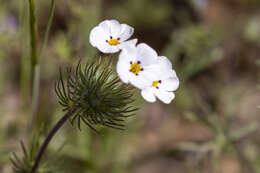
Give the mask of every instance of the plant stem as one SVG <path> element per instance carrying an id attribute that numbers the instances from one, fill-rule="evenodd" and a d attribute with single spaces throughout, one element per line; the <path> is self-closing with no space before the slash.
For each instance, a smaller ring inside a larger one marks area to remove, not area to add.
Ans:
<path id="1" fill-rule="evenodd" d="M 32 124 L 31 122 L 30 128 L 34 127 L 33 126 L 33 123 L 35 119 L 35 116 L 38 105 L 39 88 L 40 84 L 40 67 L 39 62 L 37 40 L 38 40 L 37 35 L 37 22 L 36 15 L 35 4 L 34 0 L 29 0 L 29 4 L 30 20 L 30 36 L 31 54 L 31 59 L 32 85 L 32 120 L 31 118 Z"/>
<path id="2" fill-rule="evenodd" d="M 19 39 L 22 50 L 21 61 L 20 81 L 20 88 L 21 106 L 22 111 L 28 111 L 30 94 L 30 86 L 31 88 L 30 81 L 30 60 L 28 54 L 29 40 L 24 41 L 24 36 L 27 37 L 28 37 L 28 32 L 29 27 L 27 24 L 29 21 L 29 16 L 28 8 L 27 4 L 22 1 L 19 1 L 20 10 L 19 11 L 19 25 L 20 23 L 19 32 Z"/>
<path id="3" fill-rule="evenodd" d="M 49 13 L 48 22 L 44 37 L 44 40 L 40 51 L 40 55 L 39 55 L 41 58 L 42 54 L 42 53 L 46 46 L 46 44 L 48 40 L 50 30 L 53 19 L 55 8 L 55 0 L 51 0 L 50 12 Z"/>
<path id="4" fill-rule="evenodd" d="M 39 152 L 36 157 L 35 160 L 34 164 L 30 173 L 35 173 L 35 171 L 36 171 L 38 167 L 42 157 L 44 153 L 47 148 L 48 145 L 54 136 L 57 132 L 68 119 L 77 111 L 77 108 L 75 108 L 65 114 L 56 124 L 49 133 L 43 143 L 41 147 L 40 148 Z"/>
<path id="5" fill-rule="evenodd" d="M 31 44 L 31 64 L 33 68 L 38 64 L 37 46 L 37 29 L 36 16 L 35 5 L 34 0 L 29 0 L 29 4 L 30 18 L 30 28 Z"/>

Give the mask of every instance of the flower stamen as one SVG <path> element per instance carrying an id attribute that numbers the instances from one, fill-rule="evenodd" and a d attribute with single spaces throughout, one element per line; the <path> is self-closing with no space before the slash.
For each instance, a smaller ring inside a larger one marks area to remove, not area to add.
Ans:
<path id="1" fill-rule="evenodd" d="M 142 63 L 140 61 L 133 63 L 131 60 L 130 62 L 130 70 L 128 70 L 137 76 L 139 73 L 139 72 L 144 70 L 145 69 L 141 68 L 140 64 Z"/>
<path id="2" fill-rule="evenodd" d="M 162 83 L 161 82 L 161 80 L 157 80 L 159 81 L 155 81 L 152 83 L 152 87 L 156 87 L 155 88 L 159 89 L 158 84 Z"/>
<path id="3" fill-rule="evenodd" d="M 109 40 L 106 40 L 107 43 L 112 46 L 118 45 L 119 43 L 120 38 L 114 39 L 113 38 L 111 35 Z"/>

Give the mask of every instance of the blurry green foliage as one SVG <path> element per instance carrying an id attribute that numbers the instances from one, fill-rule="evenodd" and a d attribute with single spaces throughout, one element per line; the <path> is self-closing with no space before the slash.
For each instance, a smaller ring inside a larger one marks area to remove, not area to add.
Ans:
<path id="1" fill-rule="evenodd" d="M 145 27 L 150 28 L 157 27 L 161 25 L 164 25 L 170 18 L 172 14 L 172 6 L 168 5 L 167 1 L 155 1 L 154 0 L 152 4 L 150 0 L 125 0 L 120 3 L 115 2 L 105 12 L 110 18 L 115 18 L 121 21 L 126 21 L 130 24 L 135 24 L 135 27 Z"/>
<path id="2" fill-rule="evenodd" d="M 164 52 L 168 57 L 172 59 L 174 66 L 177 70 L 177 74 L 179 74 L 181 80 L 186 80 L 202 71 L 203 70 L 208 67 L 213 63 L 221 59 L 223 55 L 221 47 L 221 42 L 223 39 L 223 34 L 219 30 L 212 28 L 199 25 L 190 25 L 180 30 L 176 31 L 171 34 L 171 40 L 169 44 L 165 48 Z"/>
<path id="3" fill-rule="evenodd" d="M 68 61 L 70 58 L 72 54 L 71 50 L 72 46 L 70 41 L 69 43 L 68 37 L 63 33 L 61 32 L 55 37 L 54 48 L 54 49 L 57 55 L 65 61 Z"/>
<path id="4" fill-rule="evenodd" d="M 252 17 L 245 26 L 244 31 L 244 36 L 247 41 L 258 44 L 259 46 L 260 44 L 260 16 L 254 16 L 256 17 Z"/>
<path id="5" fill-rule="evenodd" d="M 79 45 L 78 46 L 81 50 L 83 54 L 82 56 L 90 58 L 97 54 L 97 50 L 92 47 L 89 42 L 89 34 L 92 28 L 96 25 L 97 25 L 100 20 L 101 16 L 101 12 L 102 2 L 101 0 L 91 0 L 88 2 L 84 2 L 86 3 L 79 2 L 69 1 L 69 3 L 72 8 L 71 7 L 72 14 L 76 20 L 72 20 L 70 27 L 72 27 L 70 29 L 71 37 L 78 40 Z"/>

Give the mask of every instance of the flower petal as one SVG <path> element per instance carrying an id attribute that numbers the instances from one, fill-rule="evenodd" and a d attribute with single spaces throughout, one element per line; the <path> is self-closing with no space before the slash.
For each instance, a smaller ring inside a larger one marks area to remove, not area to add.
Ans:
<path id="1" fill-rule="evenodd" d="M 121 24 L 116 20 L 106 20 L 102 22 L 98 25 L 103 28 L 103 29 L 107 34 L 112 36 L 114 37 L 118 36 L 118 35 L 120 32 L 121 28 Z"/>
<path id="2" fill-rule="evenodd" d="M 176 76 L 175 78 L 170 78 L 162 81 L 161 86 L 160 84 L 160 89 L 162 90 L 171 91 L 175 91 L 179 86 L 179 80 Z"/>
<path id="3" fill-rule="evenodd" d="M 136 61 L 136 48 L 135 44 L 131 44 L 125 43 L 127 44 L 122 43 L 122 45 L 118 47 L 123 49 L 122 50 L 122 51 L 119 55 L 119 60 L 126 61 L 128 64 L 130 61 L 134 61 L 132 62 Z M 126 42 L 133 43 L 138 40 L 130 40 Z"/>
<path id="4" fill-rule="evenodd" d="M 140 60 L 143 66 L 152 64 L 156 63 L 157 58 L 157 54 L 156 51 L 146 44 L 144 43 L 142 43 L 137 45 L 137 60 Z"/>
<path id="5" fill-rule="evenodd" d="M 120 34 L 121 28 L 121 24 L 116 20 L 111 20 L 109 21 L 110 29 L 110 34 L 111 32 L 112 36 L 116 36 L 114 37 L 118 36 L 119 32 Z"/>
<path id="6" fill-rule="evenodd" d="M 130 77 L 129 80 L 132 85 L 142 90 L 143 89 L 148 87 L 151 86 L 152 83 L 153 82 L 147 79 L 140 73 L 139 73 L 137 77 L 135 74 L 134 74 L 130 72 L 129 71 L 130 76 L 129 74 Z"/>
<path id="7" fill-rule="evenodd" d="M 130 40 L 122 42 L 118 45 L 120 49 L 123 49 L 128 46 L 133 47 L 135 47 L 137 42 L 137 39 L 133 39 L 131 40 Z"/>
<path id="8" fill-rule="evenodd" d="M 175 94 L 172 92 L 162 91 L 160 88 L 159 90 L 155 92 L 155 94 L 158 98 L 159 99 L 166 104 L 168 104 L 175 98 Z"/>
<path id="9" fill-rule="evenodd" d="M 159 70 L 157 69 L 159 68 L 157 64 L 151 64 L 153 65 L 148 65 L 142 68 L 144 69 L 142 73 L 146 79 L 151 80 L 149 81 L 154 81 L 161 80 L 162 76 L 162 72 Z"/>
<path id="10" fill-rule="evenodd" d="M 167 69 L 172 69 L 172 63 L 171 62 L 167 57 L 163 56 L 159 56 L 158 59 L 158 65 L 159 63 L 161 67 L 164 67 L 162 68 L 169 70 Z"/>
<path id="11" fill-rule="evenodd" d="M 96 46 L 101 52 L 106 53 L 114 53 L 119 51 L 120 50 L 118 46 L 112 46 L 106 43 L 101 43 L 103 44 L 97 44 Z"/>
<path id="12" fill-rule="evenodd" d="M 121 30 L 119 34 L 118 35 L 119 39 L 120 37 L 120 41 L 124 41 L 128 39 L 132 36 L 134 32 L 134 28 L 126 24 L 121 24 Z"/>
<path id="13" fill-rule="evenodd" d="M 156 64 L 158 68 L 156 68 L 155 74 L 156 72 L 157 76 L 159 76 L 160 80 L 164 80 L 168 78 L 173 78 L 177 77 L 176 74 L 176 73 L 172 68 L 172 64 L 171 62 L 167 57 L 163 56 L 159 56 Z"/>
<path id="14" fill-rule="evenodd" d="M 117 70 L 116 68 L 119 78 L 125 83 L 129 83 L 129 78 L 130 80 L 128 69 L 129 67 L 127 66 L 129 66 L 125 61 L 119 60 L 117 64 L 117 68 L 116 66 Z"/>
<path id="15" fill-rule="evenodd" d="M 106 43 L 106 39 L 108 36 L 101 27 L 97 26 L 93 28 L 90 33 L 90 40 L 89 40 L 92 46 L 96 47 L 99 43 L 100 44 Z"/>
<path id="16" fill-rule="evenodd" d="M 152 88 L 148 87 L 148 88 L 142 90 L 141 93 L 142 96 L 146 101 L 151 102 L 155 102 L 156 100 L 154 93 L 152 92 Z"/>
<path id="17" fill-rule="evenodd" d="M 109 35 L 110 34 L 109 29 L 109 20 L 105 20 L 101 22 L 98 26 L 103 29 L 104 32 L 107 32 L 105 33 Z"/>

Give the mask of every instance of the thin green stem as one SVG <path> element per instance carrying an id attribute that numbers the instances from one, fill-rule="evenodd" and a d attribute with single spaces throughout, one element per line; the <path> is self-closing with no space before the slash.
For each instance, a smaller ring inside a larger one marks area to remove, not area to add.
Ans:
<path id="1" fill-rule="evenodd" d="M 28 34 L 28 28 L 29 30 L 27 23 L 29 22 L 28 15 L 29 15 L 28 8 L 27 4 L 22 1 L 19 1 L 20 5 L 19 16 L 19 25 L 20 23 L 19 32 L 19 39 L 22 50 L 21 60 L 20 82 L 20 91 L 21 95 L 20 95 L 22 102 L 21 101 L 22 105 L 21 104 L 22 111 L 27 110 L 28 110 L 29 101 L 30 95 L 30 87 L 31 89 L 30 80 L 30 60 L 28 54 L 29 40 L 24 40 L 25 35 L 27 38 Z"/>
<path id="2" fill-rule="evenodd" d="M 30 35 L 31 55 L 31 59 L 32 85 L 32 117 L 31 119 L 32 123 L 30 124 L 30 128 L 32 128 L 36 117 L 36 112 L 38 105 L 39 88 L 40 84 L 40 69 L 38 53 L 38 49 L 37 40 L 38 42 L 37 33 L 37 22 L 35 5 L 35 1 L 33 0 L 28 0 L 29 2 L 30 22 Z"/>
<path id="3" fill-rule="evenodd" d="M 54 14 L 55 6 L 55 0 L 51 0 L 50 9 L 48 17 L 48 21 L 46 29 L 44 36 L 44 38 L 42 46 L 40 50 L 39 58 L 39 62 L 36 66 L 35 71 L 35 77 L 33 81 L 33 86 L 35 86 L 33 89 L 33 96 L 32 101 L 33 99 L 32 106 L 33 110 L 32 111 L 33 116 L 32 119 L 32 124 L 34 124 L 36 117 L 36 113 L 38 105 L 39 92 L 40 84 L 40 63 L 41 57 L 48 41 L 49 34 L 52 23 L 53 18 Z M 39 128 L 41 125 L 41 121 L 39 121 L 38 126 Z"/>
<path id="4" fill-rule="evenodd" d="M 65 123 L 70 117 L 74 115 L 74 114 L 77 110 L 77 108 L 75 108 L 65 114 L 55 125 L 49 133 L 43 143 L 35 159 L 35 160 L 34 164 L 30 173 L 35 173 L 40 163 L 42 157 L 48 146 L 50 142 L 53 138 L 54 136 L 58 131 Z"/>
<path id="5" fill-rule="evenodd" d="M 31 41 L 30 39 L 31 45 L 31 61 L 32 69 L 34 69 L 36 65 L 37 65 L 39 60 L 38 61 L 37 46 L 37 39 L 38 41 L 37 34 L 37 22 L 36 15 L 35 4 L 34 0 L 29 0 L 29 4 L 30 18 L 30 31 Z"/>
<path id="6" fill-rule="evenodd" d="M 30 128 L 33 128 L 33 125 L 36 120 L 37 110 L 39 102 L 39 96 L 40 80 L 40 66 L 38 63 L 34 68 L 34 72 L 32 84 L 33 88 L 32 89 L 32 105 L 31 103 L 32 111 L 32 116 Z"/>
<path id="7" fill-rule="evenodd" d="M 48 20 L 47 27 L 45 32 L 43 44 L 40 51 L 40 58 L 42 55 L 42 53 L 46 46 L 48 40 L 49 34 L 53 19 L 55 8 L 55 0 L 52 0 L 51 3 L 51 4 Z"/>

